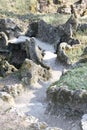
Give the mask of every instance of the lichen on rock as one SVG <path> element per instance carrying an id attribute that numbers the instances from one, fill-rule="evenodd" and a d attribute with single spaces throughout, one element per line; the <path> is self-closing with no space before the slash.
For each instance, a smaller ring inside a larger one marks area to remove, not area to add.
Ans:
<path id="1" fill-rule="evenodd" d="M 47 70 L 47 69 L 42 67 L 39 65 L 35 64 L 32 60 L 26 59 L 25 60 L 19 71 L 21 76 L 22 81 L 26 84 L 29 85 L 27 84 L 31 85 L 36 83 L 37 82 L 39 81 L 37 80 L 49 80 L 51 76 L 50 71 L 51 70 Z"/>

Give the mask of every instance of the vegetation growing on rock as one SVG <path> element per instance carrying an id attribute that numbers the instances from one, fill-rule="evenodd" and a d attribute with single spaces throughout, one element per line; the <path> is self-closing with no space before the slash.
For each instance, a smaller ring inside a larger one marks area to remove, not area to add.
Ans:
<path id="1" fill-rule="evenodd" d="M 80 64 L 70 70 L 63 75 L 61 76 L 60 80 L 52 84 L 51 87 L 55 85 L 57 86 L 55 87 L 60 87 L 67 86 L 70 90 L 85 89 L 87 90 L 87 63 L 83 64 L 84 63 Z"/>

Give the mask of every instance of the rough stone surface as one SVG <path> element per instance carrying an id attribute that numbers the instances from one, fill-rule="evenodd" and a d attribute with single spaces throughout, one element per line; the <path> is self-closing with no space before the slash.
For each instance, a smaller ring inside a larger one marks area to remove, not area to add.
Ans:
<path id="1" fill-rule="evenodd" d="M 56 50 L 58 60 L 62 63 L 66 65 L 70 65 L 79 61 L 80 63 L 81 61 L 82 57 L 84 61 L 87 61 L 87 59 L 85 59 L 84 55 L 83 57 L 84 53 L 81 57 L 81 55 L 84 51 L 84 49 L 82 50 L 80 49 L 85 47 L 83 46 L 82 45 L 78 39 L 71 39 L 70 38 L 69 43 L 63 42 L 57 45 Z M 76 54 L 77 58 L 75 56 Z M 81 53 L 78 53 L 79 52 Z"/>
<path id="2" fill-rule="evenodd" d="M 32 61 L 28 59 L 25 59 L 25 60 L 21 68 L 20 69 L 21 78 L 23 82 L 23 83 L 32 85 L 33 84 L 37 82 L 37 81 L 41 79 L 42 80 L 48 80 L 50 77 L 50 71 L 44 68 L 39 65 L 36 64 Z"/>
<path id="3" fill-rule="evenodd" d="M 4 101 L 10 104 L 14 105 L 14 100 L 12 96 L 6 92 L 0 91 L 0 98 Z"/>
<path id="4" fill-rule="evenodd" d="M 57 27 L 53 27 L 53 26 L 48 24 L 43 21 L 40 21 L 38 24 L 38 32 L 37 37 L 46 42 L 52 43 L 53 44 L 57 43 L 58 44 L 62 42 L 67 42 L 71 39 L 69 38 L 73 38 L 73 34 L 74 35 L 76 31 L 78 26 L 78 22 L 74 15 L 71 15 L 71 16 L 67 21 L 65 24 L 61 25 L 60 25 Z"/>
<path id="5" fill-rule="evenodd" d="M 29 58 L 29 54 L 28 56 L 29 52 L 29 48 L 27 47 L 26 40 L 25 42 L 21 42 L 17 43 L 13 42 L 15 43 L 9 43 L 9 44 L 8 48 L 10 52 L 9 57 L 9 63 L 14 65 L 15 67 L 20 68 L 20 67 L 23 63 L 25 59 L 25 58 Z M 27 52 L 26 53 L 26 51 L 27 51 Z"/>
<path id="6" fill-rule="evenodd" d="M 58 27 L 51 26 L 53 25 L 48 24 L 42 20 L 38 21 L 40 22 L 34 23 L 30 24 L 29 28 L 30 28 L 27 33 L 27 36 L 35 36 L 41 40 L 45 42 L 47 42 L 56 46 L 55 44 L 58 44 L 62 42 L 67 42 L 71 39 L 69 38 L 73 38 L 73 34 L 74 35 L 76 31 L 78 26 L 78 22 L 75 16 L 73 15 L 71 15 L 71 16 L 67 21 L 65 24 L 57 26 Z M 34 24 L 33 28 L 32 26 Z"/>
<path id="7" fill-rule="evenodd" d="M 87 0 L 80 0 L 76 2 L 75 2 L 73 6 L 74 6 L 74 10 L 75 10 L 77 16 L 84 16 L 85 12 L 86 12 L 87 4 Z"/>
<path id="8" fill-rule="evenodd" d="M 42 20 L 39 22 L 38 23 L 38 32 L 37 37 L 41 39 L 43 41 L 48 42 L 53 44 L 54 42 L 60 39 L 60 37 L 58 35 L 58 29 L 56 29 L 56 27 L 51 26 L 53 25 L 48 24 Z"/>
<path id="9" fill-rule="evenodd" d="M 43 60 L 44 55 L 44 51 L 38 46 L 36 44 L 34 39 L 32 38 L 29 40 L 24 41 L 26 42 L 21 42 L 14 44 L 16 43 L 12 43 L 8 45 L 10 46 L 8 47 L 10 51 L 9 58 L 9 62 L 15 66 L 15 67 L 20 68 L 20 67 L 26 58 L 30 59 L 37 64 L 40 65 L 45 68 L 49 69 L 49 66 L 45 65 L 42 60 Z"/>
<path id="10" fill-rule="evenodd" d="M 18 37 L 21 33 L 22 32 L 20 28 L 10 19 L 0 19 L 0 32 L 2 32 L 6 33 L 6 34 L 9 40 L 10 39 L 11 39 L 15 37 Z"/>
<path id="11" fill-rule="evenodd" d="M 7 85 L 3 87 L 3 91 L 7 92 L 8 93 L 14 97 L 15 97 L 21 94 L 24 90 L 24 88 L 22 84 L 16 84 L 12 85 Z"/>
<path id="12" fill-rule="evenodd" d="M 70 64 L 70 61 L 68 56 L 65 51 L 66 50 L 70 50 L 72 47 L 66 43 L 64 42 L 62 42 L 58 47 L 57 52 L 57 56 L 58 60 L 67 65 Z"/>
<path id="13" fill-rule="evenodd" d="M 49 109 L 50 108 L 51 108 L 50 111 L 52 111 L 52 113 L 56 114 L 60 111 L 57 110 L 59 110 L 58 108 L 62 109 L 61 110 L 61 112 L 66 112 L 64 113 L 68 116 L 83 116 L 81 115 L 85 112 L 87 112 L 87 110 L 85 108 L 87 104 L 87 91 L 85 90 L 69 90 L 67 86 L 56 87 L 56 85 L 48 89 L 47 94 L 47 99 L 49 100 L 49 104 L 48 111 Z"/>
<path id="14" fill-rule="evenodd" d="M 31 22 L 33 23 L 29 24 L 28 31 L 26 32 L 26 36 L 32 37 L 36 37 L 36 35 L 38 32 L 38 22 Z"/>
<path id="15" fill-rule="evenodd" d="M 18 70 L 12 65 L 8 63 L 9 62 L 4 59 L 2 57 L 0 60 L 0 76 L 6 76 L 16 71 Z"/>

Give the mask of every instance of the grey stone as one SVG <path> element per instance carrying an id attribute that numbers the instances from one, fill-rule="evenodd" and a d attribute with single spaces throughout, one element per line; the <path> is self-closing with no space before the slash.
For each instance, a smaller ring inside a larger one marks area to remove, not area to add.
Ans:
<path id="1" fill-rule="evenodd" d="M 4 77 L 4 76 L 8 76 L 7 75 L 12 73 L 18 70 L 12 65 L 8 63 L 9 62 L 2 58 L 0 60 L 0 75 Z"/>
<path id="2" fill-rule="evenodd" d="M 13 39 L 11 38 L 17 37 L 22 34 L 20 33 L 22 32 L 20 28 L 11 20 L 13 19 L 0 19 L 0 32 L 2 32 L 6 33 L 6 34 L 8 38 L 9 39 Z"/>
<path id="3" fill-rule="evenodd" d="M 70 62 L 70 60 L 68 56 L 65 51 L 66 50 L 70 50 L 72 47 L 66 43 L 64 42 L 63 42 L 58 46 L 57 53 L 57 57 L 59 61 L 67 65 L 68 65 L 72 64 Z"/>
<path id="4" fill-rule="evenodd" d="M 23 63 L 26 58 L 30 59 L 37 64 L 40 65 L 45 68 L 49 69 L 49 66 L 45 65 L 43 62 L 44 52 L 40 47 L 36 45 L 34 38 L 30 38 L 30 40 L 27 40 L 23 42 L 15 43 L 17 44 L 13 43 L 9 44 L 9 47 L 8 47 L 10 51 L 9 58 L 9 62 L 15 66 L 15 67 L 20 68 L 20 67 Z"/>
<path id="5" fill-rule="evenodd" d="M 49 102 L 49 104 L 48 108 L 51 113 L 52 111 L 52 114 L 56 114 L 60 112 L 58 111 L 60 107 L 61 113 L 64 112 L 65 112 L 65 115 L 68 116 L 72 116 L 81 117 L 83 113 L 87 112 L 87 110 L 85 109 L 87 105 L 87 91 L 85 90 L 69 90 L 67 86 L 61 86 L 59 87 L 55 85 L 56 86 L 51 86 L 47 91 L 47 98 Z M 49 108 L 50 105 L 50 110 Z"/>

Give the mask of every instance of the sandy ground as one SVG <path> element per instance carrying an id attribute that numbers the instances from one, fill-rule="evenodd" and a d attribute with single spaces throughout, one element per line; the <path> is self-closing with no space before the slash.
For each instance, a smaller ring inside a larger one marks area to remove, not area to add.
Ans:
<path id="1" fill-rule="evenodd" d="M 47 105 L 46 95 L 46 91 L 50 84 L 55 81 L 59 79 L 61 75 L 63 70 L 65 67 L 59 63 L 57 59 L 57 55 L 53 53 L 55 52 L 55 51 L 53 46 L 47 43 L 44 43 L 36 39 L 35 39 L 37 44 L 44 50 L 45 50 L 44 62 L 51 67 L 52 78 L 47 82 L 40 81 L 32 87 L 28 86 L 27 87 L 26 91 L 21 95 L 15 98 L 15 104 L 11 110 L 12 112 L 16 112 L 20 115 L 32 116 L 36 118 L 38 120 L 42 122 L 46 122 L 50 127 L 55 127 L 62 128 L 64 130 L 81 130 L 80 127 L 79 123 L 81 123 L 77 120 L 75 120 L 67 119 L 59 114 L 58 116 L 54 116 L 49 114 L 46 112 L 46 108 L 48 104 Z M 9 119 L 9 120 L 8 123 L 10 125 L 16 126 L 14 125 L 18 122 L 21 124 L 19 120 L 18 121 L 17 119 L 15 124 L 15 118 L 16 118 L 13 114 L 13 121 L 11 116 L 10 120 L 9 117 L 9 114 L 3 114 L 3 116 L 1 112 L 0 117 L 4 116 L 3 117 L 1 121 L 0 119 L 0 130 L 4 130 L 2 126 L 2 124 L 7 128 L 8 125 L 7 125 L 6 121 Z M 1 84 L 15 84 L 17 82 L 15 78 L 15 81 L 13 77 L 10 78 L 12 79 L 8 78 L 0 83 Z M 21 128 L 16 127 L 19 129 L 17 130 L 22 130 L 22 126 Z M 13 128 L 17 129 L 15 127 Z M 7 130 L 9 129 L 5 129 Z"/>

